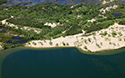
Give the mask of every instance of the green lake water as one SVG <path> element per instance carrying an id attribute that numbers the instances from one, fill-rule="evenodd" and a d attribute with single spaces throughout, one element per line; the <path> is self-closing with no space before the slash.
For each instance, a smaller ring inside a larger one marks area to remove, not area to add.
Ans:
<path id="1" fill-rule="evenodd" d="M 46 49 L 40 49 L 22 48 L 15 49 L 17 48 L 3 51 L 0 52 L 0 66 L 1 73 L 0 71 L 1 78 L 125 78 L 125 48 L 124 48 L 120 50 L 115 50 L 119 52 L 117 54 L 117 52 L 113 54 L 113 50 L 112 53 L 112 54 L 106 52 L 100 53 L 92 53 L 88 54 L 80 52 L 77 48 L 64 48 Z M 108 52 L 110 52 L 109 50 Z"/>

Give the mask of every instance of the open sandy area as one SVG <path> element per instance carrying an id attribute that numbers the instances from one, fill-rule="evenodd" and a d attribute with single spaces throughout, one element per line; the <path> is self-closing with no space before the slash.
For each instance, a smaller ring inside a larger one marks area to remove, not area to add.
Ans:
<path id="1" fill-rule="evenodd" d="M 54 39 L 48 40 L 35 40 L 29 41 L 28 44 L 27 42 L 25 46 L 28 47 L 40 48 L 59 47 L 76 47 L 81 49 L 85 51 L 89 51 L 93 52 L 112 49 L 117 49 L 123 47 L 125 47 L 125 25 L 120 25 L 116 23 L 115 24 L 106 29 L 101 29 L 103 30 L 97 31 L 96 30 L 95 35 L 85 36 L 81 36 L 84 34 L 82 33 L 70 36 L 62 37 Z M 104 36 L 105 35 L 101 35 L 101 33 L 102 33 L 106 32 L 108 34 Z M 113 34 L 113 33 L 115 33 L 114 37 Z"/>

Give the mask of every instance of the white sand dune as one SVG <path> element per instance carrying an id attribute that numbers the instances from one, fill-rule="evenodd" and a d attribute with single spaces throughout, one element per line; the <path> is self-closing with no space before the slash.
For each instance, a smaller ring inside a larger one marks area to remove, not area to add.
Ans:
<path id="1" fill-rule="evenodd" d="M 115 5 L 107 7 L 104 9 L 105 8 L 100 9 L 100 13 L 101 11 L 103 15 L 104 13 L 105 15 L 106 11 L 111 11 L 109 10 L 118 8 L 118 5 Z"/>
<path id="2" fill-rule="evenodd" d="M 54 39 L 51 40 L 52 44 L 51 46 L 50 44 L 50 40 L 33 40 L 25 44 L 27 45 L 24 46 L 29 47 L 41 48 L 58 47 L 74 47 L 81 48 L 82 50 L 94 52 L 103 50 L 116 49 L 123 47 L 125 47 L 125 40 L 124 42 L 125 36 L 125 25 L 118 25 L 116 22 L 115 24 L 106 29 L 103 29 L 94 33 L 96 33 L 96 35 L 91 35 L 86 37 L 81 35 L 83 35 L 83 33 L 78 34 L 71 36 L 62 37 Z M 108 34 L 109 35 L 103 36 L 102 36 L 99 34 L 106 31 Z M 115 31 L 116 31 L 117 35 L 114 37 L 112 37 L 112 32 Z M 119 32 L 123 35 L 121 36 L 118 35 Z M 88 38 L 90 38 L 90 43 L 88 39 Z M 87 49 L 84 48 L 86 45 Z M 41 45 L 41 41 L 42 43 L 44 45 Z M 110 35 L 111 35 L 111 37 L 107 36 Z M 58 43 L 58 46 L 55 45 Z M 65 46 L 62 44 L 65 43 Z M 35 46 L 34 44 L 35 42 Z M 68 46 L 67 44 L 68 42 Z"/>
<path id="3" fill-rule="evenodd" d="M 107 1 L 105 0 L 101 3 L 103 4 L 107 4 L 115 1 L 113 0 L 111 0 Z"/>
<path id="4" fill-rule="evenodd" d="M 57 26 L 58 25 L 60 25 L 60 23 L 49 23 L 47 22 L 43 25 L 51 26 L 53 28 Z"/>
<path id="5" fill-rule="evenodd" d="M 88 22 L 93 22 L 97 20 L 94 19 L 90 19 L 92 20 L 88 20 Z"/>
<path id="6" fill-rule="evenodd" d="M 36 28 L 25 26 L 21 27 L 20 28 L 22 31 L 23 29 L 26 30 L 31 31 L 29 30 L 34 30 L 34 33 L 35 31 L 38 35 L 40 33 L 42 29 Z M 17 29 L 20 27 L 17 25 L 15 25 L 6 21 L 8 19 L 5 19 L 1 21 L 2 23 L 3 24 L 11 27 L 15 27 L 15 29 Z M 12 16 L 11 17 L 12 19 Z"/>

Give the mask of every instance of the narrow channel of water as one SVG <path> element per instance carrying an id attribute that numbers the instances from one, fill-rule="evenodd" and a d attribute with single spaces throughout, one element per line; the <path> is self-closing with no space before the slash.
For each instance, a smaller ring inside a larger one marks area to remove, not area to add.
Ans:
<path id="1" fill-rule="evenodd" d="M 29 3 L 27 2 L 32 2 L 27 5 L 28 6 L 29 6 L 42 3 L 47 2 L 52 2 L 52 4 L 57 4 L 66 5 L 70 5 L 68 4 L 72 5 L 75 4 L 84 3 L 84 1 L 88 2 L 92 1 L 90 2 L 99 1 L 97 0 L 10 0 L 12 1 L 8 0 L 8 3 L 2 5 L 11 5 L 19 3 L 25 2 Z M 21 6 L 26 6 L 22 4 L 21 4 Z"/>

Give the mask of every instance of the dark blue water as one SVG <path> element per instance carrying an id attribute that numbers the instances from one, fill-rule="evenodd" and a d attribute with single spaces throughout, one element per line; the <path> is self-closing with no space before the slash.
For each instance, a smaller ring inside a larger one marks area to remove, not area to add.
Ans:
<path id="1" fill-rule="evenodd" d="M 5 43 L 10 43 L 15 45 L 18 44 L 24 44 L 28 42 L 30 40 L 20 40 L 13 42 L 10 40 Z"/>
<path id="2" fill-rule="evenodd" d="M 5 43 L 10 43 L 15 45 L 18 44 L 24 44 L 30 40 L 20 40 L 13 42 L 10 40 Z"/>
<path id="3" fill-rule="evenodd" d="M 23 38 L 19 36 L 15 36 L 11 39 L 16 40 L 23 40 Z"/>
<path id="4" fill-rule="evenodd" d="M 108 55 L 90 55 L 84 54 L 78 51 L 78 49 L 74 48 L 61 48 L 57 49 L 40 50 L 36 49 L 27 49 L 12 53 L 5 58 L 2 64 L 2 78 L 125 78 L 125 52 L 119 53 L 120 54 Z"/>
<path id="5" fill-rule="evenodd" d="M 16 45 L 17 44 L 24 44 L 31 40 L 32 39 L 28 40 L 25 40 L 17 41 L 14 43 L 12 43 Z"/>
<path id="6" fill-rule="evenodd" d="M 18 40 L 14 42 L 13 42 L 10 40 L 5 43 L 11 43 L 15 45 L 18 44 L 23 44 L 29 41 L 29 40 L 33 40 L 31 39 L 25 39 L 22 37 L 18 36 L 14 36 L 13 38 L 12 36 L 12 40 Z"/>
<path id="7" fill-rule="evenodd" d="M 70 5 L 68 4 L 72 5 L 76 4 L 83 3 L 86 1 L 87 2 L 91 2 L 93 5 L 93 3 L 98 3 L 97 6 L 101 5 L 100 4 L 100 0 L 82 0 L 84 1 L 78 0 L 8 0 L 8 2 L 2 5 L 12 6 L 11 5 L 19 3 L 22 3 L 20 6 L 25 6 L 23 3 L 22 2 L 30 3 L 26 5 L 27 6 L 32 6 L 33 5 L 42 3 L 47 2 L 52 2 L 52 4 L 57 4 L 66 5 Z M 125 3 L 125 0 L 121 0 L 120 3 Z M 95 1 L 96 1 L 97 2 L 95 2 Z"/>
<path id="8" fill-rule="evenodd" d="M 120 14 L 116 14 L 112 13 L 112 15 L 114 15 L 116 17 L 121 17 L 123 15 L 119 13 Z"/>
<path id="9" fill-rule="evenodd" d="M 70 5 L 75 4 L 84 3 L 84 1 L 95 1 L 99 1 L 97 0 L 85 0 L 83 1 L 79 0 L 10 0 L 12 1 L 8 0 L 8 3 L 2 5 L 11 5 L 24 2 L 31 2 L 33 3 L 29 3 L 27 6 L 29 6 L 42 3 L 47 2 L 52 2 L 52 4 L 58 4 L 65 5 L 72 4 Z M 25 6 L 26 5 L 21 4 L 21 6 Z"/>
<path id="10" fill-rule="evenodd" d="M 2 28 L 2 31 L 1 29 L 0 33 L 5 33 L 7 30 L 7 28 Z"/>

